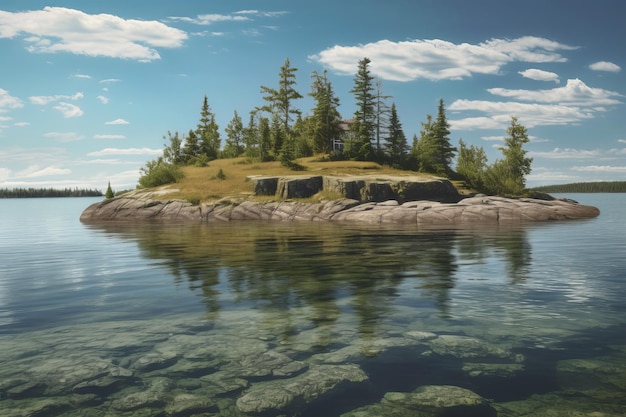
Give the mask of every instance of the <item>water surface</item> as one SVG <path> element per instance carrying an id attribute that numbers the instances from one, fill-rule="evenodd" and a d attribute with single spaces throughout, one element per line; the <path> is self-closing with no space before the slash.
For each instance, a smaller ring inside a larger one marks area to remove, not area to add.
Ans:
<path id="1" fill-rule="evenodd" d="M 291 382 L 301 388 L 309 377 L 322 382 L 279 406 L 258 409 L 268 415 L 378 415 L 386 392 L 408 393 L 425 386 L 453 386 L 467 389 L 489 400 L 488 406 L 475 412 L 500 416 L 626 414 L 626 259 L 626 228 L 623 222 L 624 194 L 584 194 L 567 196 L 601 208 L 597 219 L 504 227 L 480 226 L 452 229 L 381 228 L 320 224 L 222 224 L 201 226 L 134 224 L 83 225 L 78 220 L 81 211 L 96 198 L 0 200 L 0 414 L 26 416 L 247 415 L 242 398 L 279 391 Z M 333 380 L 327 370 L 346 371 Z M 398 405 L 397 415 L 409 415 Z"/>

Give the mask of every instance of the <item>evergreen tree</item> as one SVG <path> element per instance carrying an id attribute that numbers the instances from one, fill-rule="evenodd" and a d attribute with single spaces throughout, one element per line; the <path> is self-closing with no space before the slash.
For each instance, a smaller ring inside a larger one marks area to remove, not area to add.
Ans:
<path id="1" fill-rule="evenodd" d="M 198 137 L 194 131 L 190 130 L 186 138 L 185 138 L 182 152 L 187 163 L 193 159 L 197 158 L 201 154 L 202 150 Z"/>
<path id="2" fill-rule="evenodd" d="M 240 156 L 244 150 L 243 141 L 244 131 L 243 124 L 241 118 L 235 109 L 233 118 L 225 129 L 226 135 L 227 133 L 226 143 L 224 147 L 223 153 L 226 158 L 232 158 Z"/>
<path id="3" fill-rule="evenodd" d="M 247 127 L 244 128 L 243 132 L 244 154 L 251 158 L 259 158 L 259 130 L 256 124 L 255 112 L 251 112 L 250 115 Z"/>
<path id="4" fill-rule="evenodd" d="M 215 120 L 215 115 L 212 113 L 206 95 L 204 98 L 201 110 L 201 117 L 196 129 L 196 133 L 200 142 L 201 150 L 208 158 L 210 160 L 217 159 L 221 145 L 221 140 L 218 126 Z"/>
<path id="5" fill-rule="evenodd" d="M 434 172 L 441 175 L 448 175 L 452 172 L 451 165 L 456 149 L 450 143 L 449 134 L 450 136 L 449 124 L 446 117 L 443 99 L 440 98 L 437 117 L 433 125 L 432 134 L 433 132 L 433 143 L 435 150 L 433 165 Z"/>
<path id="6" fill-rule="evenodd" d="M 288 58 L 280 69 L 279 78 L 279 85 L 278 89 L 269 88 L 265 86 L 261 86 L 261 92 L 267 94 L 262 98 L 268 103 L 259 109 L 278 116 L 286 133 L 290 131 L 290 123 L 292 120 L 292 115 L 300 114 L 300 111 L 293 106 L 293 101 L 302 98 L 301 94 L 295 90 L 294 86 L 296 85 L 295 76 L 297 69 L 290 66 L 290 62 Z"/>
<path id="7" fill-rule="evenodd" d="M 271 153 L 272 145 L 270 123 L 268 118 L 260 117 L 258 125 L 259 149 L 259 157 L 262 162 L 272 160 Z"/>
<path id="8" fill-rule="evenodd" d="M 182 150 L 182 146 L 183 140 L 179 137 L 179 133 L 177 131 L 173 134 L 168 131 L 167 136 L 163 136 L 164 141 L 169 141 L 169 145 L 167 144 L 164 145 L 163 156 L 163 160 L 167 163 L 177 165 L 181 165 L 186 162 L 185 157 Z"/>
<path id="9" fill-rule="evenodd" d="M 376 152 L 379 160 L 383 160 L 383 148 L 381 145 L 381 140 L 390 133 L 388 130 L 390 113 L 391 109 L 387 104 L 386 100 L 393 97 L 382 94 L 382 82 L 378 77 L 376 80 L 376 94 L 375 109 L 376 119 L 375 128 Z"/>
<path id="10" fill-rule="evenodd" d="M 406 153 L 408 149 L 407 140 L 398 117 L 395 103 L 393 103 L 391 107 L 391 112 L 388 127 L 387 126 L 388 135 L 385 139 L 385 149 L 387 158 L 392 165 L 403 166 L 406 158 Z"/>
<path id="11" fill-rule="evenodd" d="M 497 161 L 489 171 L 489 184 L 495 183 L 499 185 L 495 190 L 498 194 L 506 194 L 521 195 L 525 189 L 525 175 L 530 174 L 531 170 L 532 158 L 526 157 L 527 151 L 523 149 L 523 145 L 529 142 L 527 130 L 523 125 L 519 124 L 517 117 L 512 117 L 510 126 L 507 130 L 507 136 L 504 140 L 505 144 L 501 149 L 505 159 Z"/>
<path id="12" fill-rule="evenodd" d="M 108 182 L 108 185 L 105 193 L 105 197 L 106 199 L 110 199 L 114 197 L 114 193 L 111 187 L 110 182 Z"/>
<path id="13" fill-rule="evenodd" d="M 279 156 L 285 140 L 286 134 L 284 127 L 276 114 L 272 118 L 270 128 L 270 134 L 271 152 L 273 159 L 277 159 Z"/>
<path id="14" fill-rule="evenodd" d="M 354 87 L 350 92 L 354 94 L 357 108 L 354 114 L 354 119 L 351 128 L 354 137 L 356 150 L 354 149 L 357 158 L 364 160 L 372 160 L 373 156 L 372 139 L 375 133 L 376 121 L 376 112 L 375 108 L 376 98 L 373 92 L 373 78 L 370 73 L 369 65 L 372 61 L 368 58 L 364 58 L 358 62 L 357 73 L 354 80 Z"/>
<path id="15" fill-rule="evenodd" d="M 307 132 L 312 136 L 312 141 L 313 151 L 317 153 L 328 153 L 332 151 L 335 140 L 339 139 L 341 132 L 340 125 L 341 121 L 341 117 L 337 109 L 339 105 L 339 101 L 334 92 L 330 81 L 328 80 L 326 71 L 321 75 L 314 71 L 312 75 L 313 80 L 312 85 L 312 90 L 309 95 L 315 99 L 315 105 L 310 122 L 312 126 L 307 126 Z"/>
<path id="16" fill-rule="evenodd" d="M 422 128 L 420 132 L 419 140 L 414 140 L 413 153 L 416 157 L 419 171 L 424 172 L 436 172 L 435 164 L 437 159 L 436 155 L 437 153 L 436 145 L 434 135 L 434 123 L 431 115 L 427 115 L 427 119 L 426 122 L 421 122 Z"/>

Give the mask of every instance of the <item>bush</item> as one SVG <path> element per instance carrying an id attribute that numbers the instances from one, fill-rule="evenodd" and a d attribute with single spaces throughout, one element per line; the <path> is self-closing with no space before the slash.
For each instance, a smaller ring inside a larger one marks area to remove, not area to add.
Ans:
<path id="1" fill-rule="evenodd" d="M 184 173 L 179 166 L 164 161 L 163 158 L 157 158 L 159 159 L 147 162 L 145 167 L 140 168 L 142 174 L 139 179 L 139 188 L 147 188 L 174 183 L 180 180 L 184 177 Z"/>

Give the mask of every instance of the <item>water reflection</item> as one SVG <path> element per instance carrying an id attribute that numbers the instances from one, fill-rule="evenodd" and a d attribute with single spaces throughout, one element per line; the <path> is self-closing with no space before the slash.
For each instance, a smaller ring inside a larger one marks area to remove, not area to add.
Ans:
<path id="1" fill-rule="evenodd" d="M 286 315 L 266 314 L 267 320 L 283 320 L 272 324 L 286 338 L 298 331 L 290 325 L 289 315 L 296 311 L 305 312 L 307 320 L 316 328 L 337 321 L 343 312 L 349 310 L 358 318 L 357 331 L 362 336 L 376 333 L 378 322 L 393 314 L 395 303 L 407 284 L 418 291 L 421 297 L 415 303 L 432 303 L 443 318 L 451 316 L 452 291 L 460 279 L 467 279 L 467 274 L 460 274 L 459 267 L 493 264 L 494 258 L 502 261 L 508 283 L 513 285 L 526 281 L 531 260 L 532 249 L 523 227 L 467 229 L 441 229 L 423 230 L 353 227 L 325 224 L 268 224 L 244 223 L 212 225 L 134 225 L 106 224 L 89 227 L 111 234 L 136 241 L 144 256 L 164 262 L 178 284 L 187 282 L 190 288 L 201 292 L 210 319 L 214 318 L 229 305 L 246 303 L 261 313 L 290 312 Z M 489 278 L 490 271 L 485 271 L 483 278 Z"/>

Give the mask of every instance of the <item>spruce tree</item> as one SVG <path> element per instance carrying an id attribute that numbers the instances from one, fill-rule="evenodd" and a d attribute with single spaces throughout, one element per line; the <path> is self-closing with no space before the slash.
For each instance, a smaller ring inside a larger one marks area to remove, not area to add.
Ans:
<path id="1" fill-rule="evenodd" d="M 407 140 L 398 117 L 395 103 L 392 103 L 389 123 L 387 128 L 388 134 L 385 140 L 385 149 L 387 158 L 392 165 L 402 166 L 404 164 L 406 157 L 406 153 L 408 149 Z"/>
<path id="2" fill-rule="evenodd" d="M 226 135 L 227 133 L 226 143 L 224 147 L 223 153 L 226 158 L 232 158 L 240 156 L 244 150 L 243 142 L 244 130 L 242 120 L 235 109 L 233 117 L 225 129 Z"/>
<path id="3" fill-rule="evenodd" d="M 108 182 L 108 186 L 105 193 L 105 197 L 106 199 L 110 199 L 114 197 L 114 193 L 111 187 L 110 182 Z"/>
<path id="4" fill-rule="evenodd" d="M 201 150 L 208 158 L 210 160 L 216 159 L 219 155 L 219 151 L 221 146 L 221 140 L 218 126 L 215 120 L 215 116 L 211 111 L 208 101 L 207 96 L 204 96 L 204 98 L 201 110 L 201 117 L 196 129 L 196 133 L 200 142 Z"/>
<path id="5" fill-rule="evenodd" d="M 449 124 L 446 117 L 443 99 L 439 99 L 438 113 L 432 129 L 434 150 L 435 151 L 433 164 L 434 172 L 440 175 L 448 175 L 452 172 L 451 167 L 452 160 L 456 151 L 455 147 L 451 146 L 449 135 L 450 135 Z"/>
<path id="6" fill-rule="evenodd" d="M 313 151 L 317 153 L 330 153 L 333 149 L 334 141 L 341 136 L 341 128 L 340 130 L 341 117 L 337 109 L 339 105 L 339 101 L 334 92 L 330 81 L 328 80 L 326 71 L 321 75 L 314 71 L 312 75 L 313 80 L 312 85 L 312 90 L 309 94 L 315 101 L 315 105 L 310 123 L 312 124 L 309 131 L 312 138 Z"/>
<path id="7" fill-rule="evenodd" d="M 354 119 L 351 128 L 353 135 L 356 149 L 352 150 L 357 154 L 355 155 L 358 159 L 367 160 L 372 160 L 374 155 L 372 145 L 372 139 L 374 136 L 376 124 L 376 115 L 375 106 L 376 98 L 373 92 L 373 78 L 368 67 L 371 62 L 370 58 L 364 58 L 358 62 L 358 67 L 356 75 L 354 79 L 354 87 L 350 92 L 354 94 L 357 108 L 354 114 Z"/>

